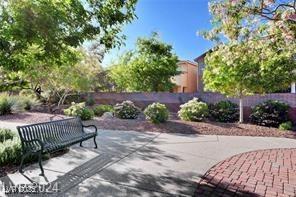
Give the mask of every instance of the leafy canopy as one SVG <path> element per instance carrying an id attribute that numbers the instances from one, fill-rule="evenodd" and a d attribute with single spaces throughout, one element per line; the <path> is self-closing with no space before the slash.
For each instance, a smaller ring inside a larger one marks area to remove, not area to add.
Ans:
<path id="1" fill-rule="evenodd" d="M 255 40 L 254 42 L 240 43 L 234 42 L 223 45 L 219 45 L 213 52 L 206 56 L 206 64 L 207 66 L 204 72 L 203 78 L 207 89 L 213 90 L 229 96 L 240 97 L 256 93 L 261 93 L 272 92 L 283 89 L 285 87 L 289 87 L 292 80 L 296 80 L 295 74 L 293 71 L 296 67 L 296 63 L 293 59 L 293 53 L 288 50 L 276 50 L 271 46 L 267 47 L 264 41 L 259 42 Z"/>
<path id="2" fill-rule="evenodd" d="M 121 44 L 123 37 L 119 35 L 123 24 L 129 22 L 135 17 L 134 12 L 136 0 L 85 0 L 21 0 L 17 1 L 13 0 L 0 0 L 1 5 L 0 10 L 0 65 L 7 69 L 14 70 L 26 69 L 27 64 L 20 63 L 16 56 L 24 53 L 33 46 L 37 46 L 43 52 L 38 54 L 34 57 L 36 61 L 45 61 L 49 66 L 54 63 L 58 65 L 63 63 L 62 60 L 65 54 L 75 55 L 70 47 L 75 48 L 82 45 L 86 41 L 93 41 L 97 42 L 96 49 L 105 51 Z"/>
<path id="3" fill-rule="evenodd" d="M 171 77 L 179 74 L 179 71 L 177 71 L 177 66 L 178 58 L 173 52 L 172 46 L 161 41 L 156 33 L 153 33 L 151 38 L 139 38 L 137 41 L 136 48 L 134 51 L 130 51 L 124 54 L 119 60 L 117 64 L 111 66 L 110 71 L 110 76 L 115 82 L 118 90 L 139 91 L 169 91 L 174 85 L 171 81 Z"/>
<path id="4" fill-rule="evenodd" d="M 271 92 L 289 87 L 290 83 L 296 79 L 295 73 L 296 65 L 295 61 L 296 41 L 296 12 L 295 1 L 263 0 L 210 0 L 209 9 L 212 15 L 212 20 L 213 28 L 209 31 L 204 33 L 205 37 L 211 40 L 218 41 L 218 45 L 207 55 L 206 60 L 207 66 L 204 75 L 205 84 L 207 89 L 220 92 L 229 96 L 234 96 L 241 97 L 248 94 Z"/>

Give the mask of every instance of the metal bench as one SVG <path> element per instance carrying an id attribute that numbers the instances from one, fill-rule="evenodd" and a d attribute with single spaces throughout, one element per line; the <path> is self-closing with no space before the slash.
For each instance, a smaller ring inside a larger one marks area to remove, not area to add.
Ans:
<path id="1" fill-rule="evenodd" d="M 44 172 L 41 161 L 42 154 L 54 152 L 65 148 L 80 142 L 80 146 L 82 146 L 82 142 L 91 138 L 95 139 L 94 140 L 95 148 L 97 148 L 96 137 L 97 133 L 97 129 L 95 125 L 90 125 L 86 126 L 82 124 L 81 118 L 72 118 L 68 119 L 54 121 L 35 124 L 22 126 L 18 126 L 17 128 L 20 138 L 22 146 L 22 151 L 23 153 L 19 170 L 23 174 L 23 163 L 25 158 L 31 155 L 38 155 L 38 161 L 41 171 L 40 175 L 44 175 Z M 85 128 L 92 127 L 96 130 L 93 132 L 85 132 Z"/>

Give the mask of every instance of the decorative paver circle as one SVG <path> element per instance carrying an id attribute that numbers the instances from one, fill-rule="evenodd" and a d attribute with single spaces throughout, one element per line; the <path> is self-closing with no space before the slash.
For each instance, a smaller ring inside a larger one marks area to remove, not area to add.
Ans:
<path id="1" fill-rule="evenodd" d="M 233 156 L 230 158 L 220 162 L 210 169 L 202 178 L 198 184 L 195 194 L 195 196 L 265 196 L 269 197 L 278 196 L 296 196 L 296 149 L 270 149 L 266 150 L 261 150 L 244 153 Z"/>

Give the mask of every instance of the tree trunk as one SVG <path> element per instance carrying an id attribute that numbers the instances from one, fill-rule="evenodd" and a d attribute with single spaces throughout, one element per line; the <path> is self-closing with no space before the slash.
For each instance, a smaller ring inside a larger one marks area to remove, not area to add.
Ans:
<path id="1" fill-rule="evenodd" d="M 239 117 L 239 123 L 243 123 L 244 122 L 243 111 L 243 98 L 244 97 L 240 96 L 239 101 L 239 114 L 240 112 Z"/>

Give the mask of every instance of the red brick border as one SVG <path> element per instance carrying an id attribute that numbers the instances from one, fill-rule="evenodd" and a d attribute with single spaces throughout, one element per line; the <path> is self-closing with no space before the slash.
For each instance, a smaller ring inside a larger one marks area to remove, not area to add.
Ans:
<path id="1" fill-rule="evenodd" d="M 195 196 L 264 196 L 271 197 L 276 196 L 291 197 L 296 196 L 296 149 L 270 149 L 268 150 L 261 150 L 244 153 L 236 155 L 217 164 L 213 167 L 203 176 L 196 189 Z"/>

